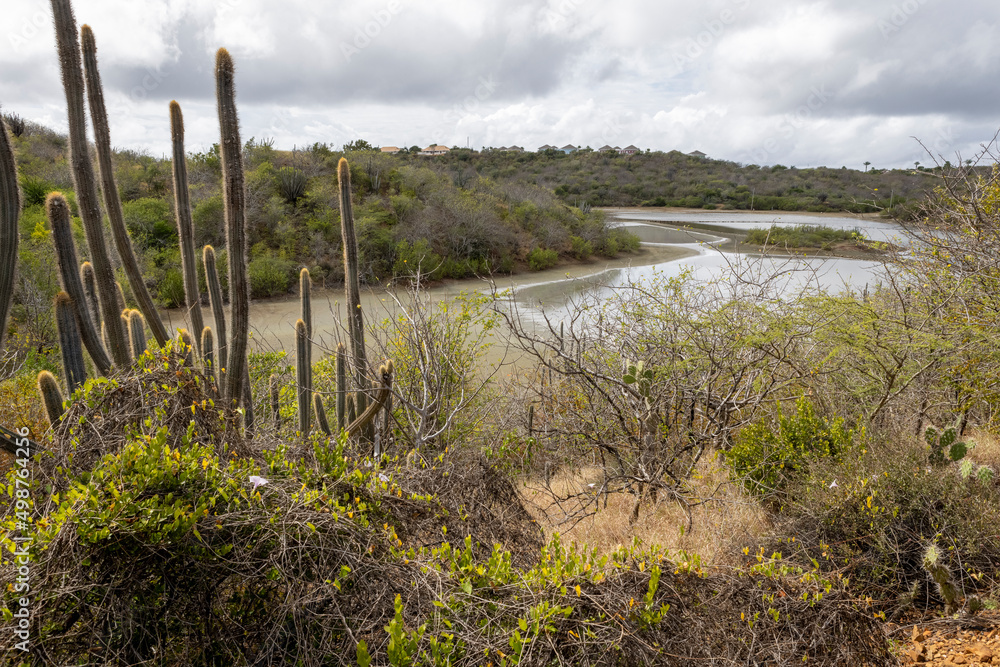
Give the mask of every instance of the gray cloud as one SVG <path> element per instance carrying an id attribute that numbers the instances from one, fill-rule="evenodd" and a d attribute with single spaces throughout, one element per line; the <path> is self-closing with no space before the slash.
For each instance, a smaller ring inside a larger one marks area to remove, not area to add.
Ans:
<path id="1" fill-rule="evenodd" d="M 776 0 L 707 0 L 698 4 L 639 0 L 486 0 L 472 4 L 449 0 L 363 0 L 349 4 L 308 1 L 224 0 L 211 4 L 179 0 L 76 0 L 76 16 L 96 31 L 117 144 L 163 151 L 167 141 L 160 134 L 167 101 L 174 99 L 205 117 L 191 122 L 191 144 L 212 143 L 213 59 L 217 46 L 226 45 L 236 57 L 239 102 L 247 136 L 274 136 L 279 145 L 347 141 L 362 133 L 377 143 L 445 142 L 474 144 L 631 143 L 656 149 L 704 150 L 715 157 L 805 165 L 848 163 L 869 159 L 880 164 L 911 162 L 921 151 L 910 136 L 931 137 L 935 146 L 966 153 L 992 137 L 1000 95 L 992 80 L 1000 65 L 1000 8 L 988 0 L 850 0 L 789 3 Z M 37 27 L 38 5 L 30 0 L 7 0 L 11 17 L 6 41 L 0 41 L 0 103 L 35 119 L 59 119 L 62 103 L 50 26 Z"/>

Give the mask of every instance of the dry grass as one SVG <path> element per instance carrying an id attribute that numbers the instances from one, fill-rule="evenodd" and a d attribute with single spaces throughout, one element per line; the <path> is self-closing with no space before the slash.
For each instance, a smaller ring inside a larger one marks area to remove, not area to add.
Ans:
<path id="1" fill-rule="evenodd" d="M 993 431 L 982 428 L 972 428 L 965 440 L 975 444 L 968 456 L 978 464 L 989 466 L 995 471 L 1000 471 L 1000 435 Z"/>
<path id="2" fill-rule="evenodd" d="M 630 523 L 636 496 L 626 493 L 611 494 L 606 501 L 602 498 L 599 512 L 575 522 L 568 519 L 573 507 L 556 501 L 550 490 L 562 498 L 600 487 L 600 469 L 592 466 L 558 473 L 550 480 L 548 488 L 537 480 L 527 480 L 522 488 L 529 510 L 543 528 L 548 540 L 557 531 L 564 543 L 575 542 L 597 548 L 600 553 L 608 553 L 632 543 L 637 536 L 646 544 L 658 544 L 674 552 L 681 550 L 699 554 L 706 565 L 736 565 L 743 546 L 751 543 L 770 526 L 765 511 L 739 487 L 729 482 L 727 471 L 717 456 L 705 456 L 699 464 L 691 484 L 693 496 L 701 498 L 701 504 L 691 507 L 691 531 L 686 510 L 674 500 L 645 501 L 635 524 Z"/>

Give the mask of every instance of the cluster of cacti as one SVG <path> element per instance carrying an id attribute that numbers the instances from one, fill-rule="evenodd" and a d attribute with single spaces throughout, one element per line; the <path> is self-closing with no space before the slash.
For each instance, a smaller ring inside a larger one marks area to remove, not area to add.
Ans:
<path id="1" fill-rule="evenodd" d="M 134 296 L 142 313 L 159 345 L 165 345 L 168 336 L 152 298 L 147 289 L 126 228 L 122 206 L 115 180 L 109 124 L 103 96 L 103 90 L 97 64 L 96 42 L 89 26 L 81 26 L 82 51 L 88 98 L 95 138 L 102 191 L 114 242 Z"/>
<path id="2" fill-rule="evenodd" d="M 127 368 L 147 350 L 146 327 L 161 347 L 170 338 L 146 287 L 128 235 L 113 170 L 110 129 L 98 66 L 96 40 L 88 25 L 78 35 L 70 0 L 51 0 L 69 124 L 69 157 L 90 260 L 79 265 L 71 226 L 69 204 L 60 193 L 51 193 L 46 204 L 63 292 L 55 300 L 67 392 L 71 394 L 86 380 L 85 348 L 98 374 L 108 375 L 114 367 Z M 184 149 L 183 115 L 176 101 L 170 104 L 175 202 L 187 312 L 194 336 L 182 328 L 176 333 L 185 364 L 193 366 L 200 355 L 206 376 L 229 407 L 242 404 L 247 431 L 254 426 L 248 359 L 249 301 L 243 160 L 235 95 L 233 60 L 225 49 L 219 49 L 215 61 L 231 315 L 228 337 L 215 252 L 211 246 L 204 247 L 203 260 L 214 329 L 204 325 L 197 277 L 193 228 Z M 383 409 L 387 425 L 391 415 L 391 362 L 379 369 L 381 384 L 368 387 L 357 243 L 352 208 L 349 164 L 343 159 L 338 166 L 351 361 L 342 343 L 336 353 L 336 426 L 373 441 L 375 415 Z M 5 127 L 0 130 L 0 324 L 5 326 L 10 307 L 17 256 L 21 202 L 12 147 Z M 300 431 L 308 433 L 313 411 L 320 428 L 327 434 L 333 432 L 320 395 L 313 393 L 311 287 L 309 272 L 304 268 L 300 275 L 302 318 L 297 324 L 297 375 Z M 111 253 L 105 242 L 97 179 L 88 153 L 85 104 L 88 100 L 94 131 L 101 188 L 114 242 L 138 310 L 127 309 L 121 286 L 115 280 Z M 40 374 L 38 387 L 53 422 L 62 413 L 62 396 L 52 374 Z M 277 379 L 272 376 L 270 385 L 272 421 L 280 425 Z M 283 174 L 296 194 L 305 188 L 304 174 L 293 169 Z"/>
<path id="3" fill-rule="evenodd" d="M 69 133 L 69 154 L 75 186 L 76 199 L 86 236 L 93 266 L 99 301 L 112 358 L 118 367 L 129 367 L 131 359 L 118 305 L 113 266 L 104 238 L 103 218 L 98 200 L 96 181 L 88 150 L 84 98 L 84 83 L 81 60 L 81 52 L 70 0 L 51 0 L 62 79 L 67 101 Z M 67 290 L 78 306 L 83 302 L 77 294 Z M 78 276 L 78 265 L 74 263 L 72 270 Z"/>
<path id="4" fill-rule="evenodd" d="M 930 450 L 928 459 L 931 465 L 940 466 L 952 461 L 958 461 L 964 458 L 968 450 L 968 444 L 962 441 L 958 441 L 958 429 L 954 426 L 948 427 L 940 432 L 932 426 L 926 429 L 924 436 Z"/>
<path id="5" fill-rule="evenodd" d="M 949 615 L 957 612 L 959 595 L 958 589 L 946 564 L 941 560 L 940 553 L 936 545 L 931 543 L 925 551 L 922 563 L 925 570 L 934 582 L 945 604 L 945 613 Z"/>

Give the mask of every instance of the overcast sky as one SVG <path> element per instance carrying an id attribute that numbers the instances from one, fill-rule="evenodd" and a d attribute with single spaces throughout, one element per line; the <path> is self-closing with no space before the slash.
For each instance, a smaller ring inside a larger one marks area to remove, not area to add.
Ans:
<path id="1" fill-rule="evenodd" d="M 219 141 L 214 102 L 213 66 L 215 49 L 225 45 L 235 57 L 243 138 L 273 138 L 278 149 L 324 142 L 337 147 L 359 137 L 378 145 L 520 145 L 532 151 L 542 144 L 592 146 L 634 144 L 644 149 L 702 151 L 715 158 L 761 164 L 894 167 L 932 162 L 917 140 L 943 159 L 969 158 L 1000 129 L 1000 4 L 993 0 L 703 0 L 686 2 L 653 0 L 416 0 L 75 0 L 76 19 L 95 29 L 115 145 L 169 154 L 168 102 L 175 98 L 184 108 L 189 152 Z M 3 0 L 6 34 L 0 42 L 0 104 L 6 110 L 64 131 L 66 123 L 48 1 Z"/>

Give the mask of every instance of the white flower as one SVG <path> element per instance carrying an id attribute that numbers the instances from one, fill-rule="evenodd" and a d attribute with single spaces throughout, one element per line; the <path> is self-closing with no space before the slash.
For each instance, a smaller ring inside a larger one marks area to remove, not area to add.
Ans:
<path id="1" fill-rule="evenodd" d="M 829 486 L 830 489 L 833 489 L 838 488 L 838 485 L 836 480 L 834 480 Z"/>
<path id="2" fill-rule="evenodd" d="M 388 482 L 390 478 L 383 473 L 379 473 L 378 477 L 379 477 L 380 480 L 384 482 Z"/>
<path id="3" fill-rule="evenodd" d="M 251 483 L 253 484 L 252 491 L 256 491 L 258 487 L 269 483 L 269 480 L 259 476 L 253 475 L 248 478 Z"/>

